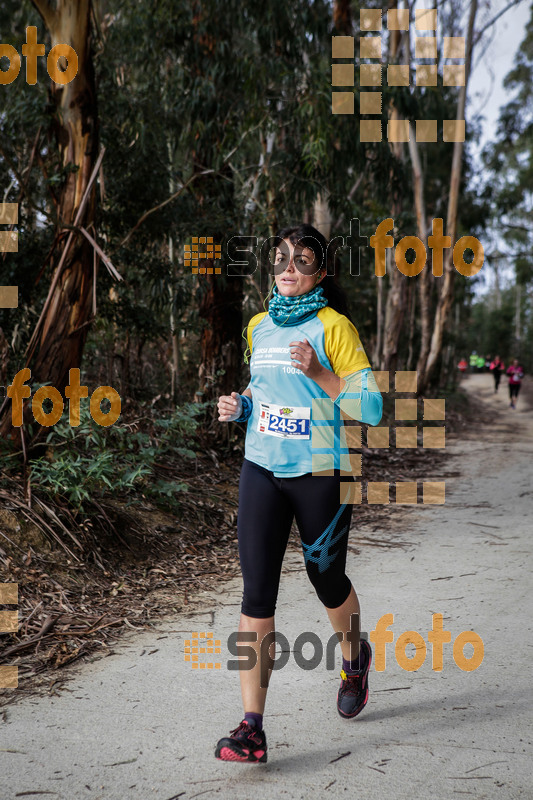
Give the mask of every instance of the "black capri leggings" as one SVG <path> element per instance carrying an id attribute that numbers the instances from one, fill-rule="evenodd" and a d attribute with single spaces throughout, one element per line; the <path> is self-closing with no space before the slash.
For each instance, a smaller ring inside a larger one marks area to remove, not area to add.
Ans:
<path id="1" fill-rule="evenodd" d="M 521 383 L 519 383 L 513 384 L 509 383 L 509 396 L 512 401 L 513 397 L 517 398 L 520 390 Z"/>
<path id="2" fill-rule="evenodd" d="M 277 478 L 268 470 L 245 458 L 241 471 L 239 491 L 238 531 L 239 553 L 244 586 L 241 610 L 244 615 L 259 618 L 273 617 L 275 611 L 283 559 L 294 517 L 300 533 L 307 573 L 321 602 L 328 608 L 335 608 L 343 604 L 351 591 L 351 583 L 345 572 L 348 537 L 353 505 L 340 503 L 340 478 L 337 472 L 334 476 L 317 476 L 310 473 L 294 478 Z"/>

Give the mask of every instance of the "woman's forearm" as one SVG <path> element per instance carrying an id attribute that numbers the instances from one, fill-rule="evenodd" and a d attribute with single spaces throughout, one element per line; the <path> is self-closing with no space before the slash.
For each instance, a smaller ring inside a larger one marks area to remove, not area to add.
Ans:
<path id="1" fill-rule="evenodd" d="M 335 400 L 341 392 L 346 384 L 346 382 L 333 372 L 325 367 L 322 367 L 321 371 L 313 379 L 328 396 L 333 400 Z"/>
<path id="2" fill-rule="evenodd" d="M 381 420 L 383 408 L 383 399 L 370 369 L 362 370 L 348 377 L 348 380 L 344 380 L 327 368 L 323 367 L 321 371 L 314 379 L 315 381 L 336 404 L 341 400 L 345 400 L 343 409 L 351 418 L 376 426 Z"/>

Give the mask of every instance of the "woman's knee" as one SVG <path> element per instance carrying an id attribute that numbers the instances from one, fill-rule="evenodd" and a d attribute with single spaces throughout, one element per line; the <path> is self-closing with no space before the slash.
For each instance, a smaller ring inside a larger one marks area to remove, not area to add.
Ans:
<path id="1" fill-rule="evenodd" d="M 350 579 L 345 574 L 339 579 L 339 575 L 331 576 L 320 576 L 315 574 L 309 576 L 319 600 L 328 608 L 336 608 L 342 605 L 346 600 L 350 593 L 352 585 Z"/>

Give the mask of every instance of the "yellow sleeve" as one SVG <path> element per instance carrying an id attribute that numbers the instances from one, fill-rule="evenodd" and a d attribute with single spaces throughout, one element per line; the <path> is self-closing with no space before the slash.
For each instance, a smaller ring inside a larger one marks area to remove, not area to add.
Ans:
<path id="1" fill-rule="evenodd" d="M 250 321 L 246 330 L 246 337 L 248 341 L 248 346 L 250 349 L 250 354 L 252 351 L 252 335 L 254 331 L 255 326 L 268 314 L 268 311 L 261 311 L 261 313 L 255 315 Z"/>
<path id="2" fill-rule="evenodd" d="M 342 378 L 365 368 L 370 368 L 370 364 L 361 342 L 356 328 L 346 317 L 327 307 L 318 314 L 324 324 L 324 331 L 325 351 L 334 373 Z"/>

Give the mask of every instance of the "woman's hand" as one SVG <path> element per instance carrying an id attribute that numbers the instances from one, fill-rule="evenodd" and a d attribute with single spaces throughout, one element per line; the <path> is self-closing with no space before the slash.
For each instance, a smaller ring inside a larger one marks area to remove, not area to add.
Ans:
<path id="1" fill-rule="evenodd" d="M 319 361 L 315 351 L 306 338 L 303 342 L 299 341 L 289 343 L 291 350 L 292 365 L 297 367 L 308 377 L 314 380 L 321 376 L 324 368 Z"/>
<path id="2" fill-rule="evenodd" d="M 232 392 L 230 396 L 220 396 L 218 402 L 219 421 L 233 421 L 239 418 L 242 412 L 242 400 L 238 392 Z"/>

